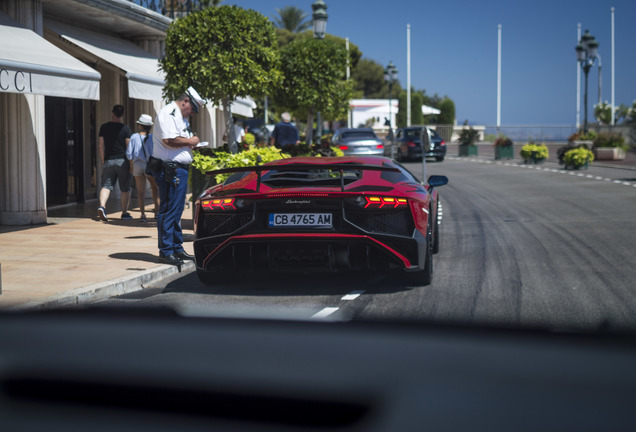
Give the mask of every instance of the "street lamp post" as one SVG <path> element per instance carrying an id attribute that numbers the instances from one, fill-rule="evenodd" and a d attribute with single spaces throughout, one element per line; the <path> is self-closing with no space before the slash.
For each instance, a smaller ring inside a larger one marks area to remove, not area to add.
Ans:
<path id="1" fill-rule="evenodd" d="M 318 0 L 312 4 L 313 13 L 312 15 L 313 35 L 315 39 L 323 39 L 325 38 L 327 22 L 328 16 L 326 12 L 327 6 L 323 0 Z M 317 133 L 319 140 L 322 135 L 322 124 L 321 113 L 319 110 L 317 113 Z"/>
<path id="2" fill-rule="evenodd" d="M 312 16 L 313 34 L 315 39 L 324 39 L 326 33 L 326 29 L 328 16 L 326 12 L 327 6 L 323 0 L 318 0 L 312 4 L 313 13 Z"/>
<path id="3" fill-rule="evenodd" d="M 393 84 L 397 79 L 398 70 L 392 62 L 389 63 L 384 72 L 385 81 L 387 81 L 389 85 L 389 133 L 391 141 L 391 158 L 394 158 L 394 137 L 392 129 L 392 111 L 391 113 L 392 105 L 392 88 Z"/>
<path id="4" fill-rule="evenodd" d="M 583 69 L 585 78 L 584 103 L 584 133 L 588 133 L 588 75 L 589 71 L 594 64 L 595 60 L 598 56 L 598 50 L 599 44 L 592 35 L 589 34 L 589 30 L 586 30 L 579 43 L 576 47 L 577 59 Z"/>

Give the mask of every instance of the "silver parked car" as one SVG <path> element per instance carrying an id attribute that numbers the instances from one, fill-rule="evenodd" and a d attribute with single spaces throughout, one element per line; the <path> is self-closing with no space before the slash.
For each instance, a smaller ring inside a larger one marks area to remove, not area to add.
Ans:
<path id="1" fill-rule="evenodd" d="M 353 155 L 373 155 L 382 156 L 384 151 L 384 142 L 369 128 L 343 128 L 336 131 L 331 140 L 331 146 L 340 148 L 346 156 Z"/>

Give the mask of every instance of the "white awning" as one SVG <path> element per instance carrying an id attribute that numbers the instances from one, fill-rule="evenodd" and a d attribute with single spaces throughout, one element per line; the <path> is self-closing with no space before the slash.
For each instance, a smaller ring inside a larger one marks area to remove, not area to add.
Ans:
<path id="1" fill-rule="evenodd" d="M 158 59 L 130 41 L 98 33 L 57 22 L 49 21 L 46 26 L 69 42 L 119 68 L 125 72 L 128 80 L 128 90 L 130 98 L 145 100 L 163 100 L 162 91 L 165 84 L 165 74 L 159 70 L 159 64 Z"/>
<path id="2" fill-rule="evenodd" d="M 39 95 L 97 100 L 99 99 L 99 84 L 101 76 L 98 72 L 58 48 L 33 31 L 26 28 L 8 16 L 0 12 L 0 72 L 0 92 L 37 94 Z"/>
<path id="3" fill-rule="evenodd" d="M 436 115 L 441 113 L 442 112 L 438 109 L 426 105 L 422 105 L 422 111 L 423 115 Z"/>
<path id="4" fill-rule="evenodd" d="M 255 117 L 252 110 L 256 108 L 256 104 L 252 98 L 248 96 L 249 97 L 237 97 L 231 104 L 230 110 L 232 114 L 236 114 L 244 117 L 251 118 Z"/>

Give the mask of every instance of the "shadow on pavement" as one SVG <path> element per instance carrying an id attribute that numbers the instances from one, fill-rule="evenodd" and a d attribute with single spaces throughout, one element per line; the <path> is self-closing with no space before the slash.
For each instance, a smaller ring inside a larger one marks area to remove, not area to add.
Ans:
<path id="1" fill-rule="evenodd" d="M 160 264 L 158 259 L 158 255 L 154 255 L 146 253 L 126 252 L 128 253 L 114 253 L 109 255 L 110 258 L 125 260 L 142 261 Z"/>
<path id="2" fill-rule="evenodd" d="M 319 273 L 313 274 L 294 274 L 265 272 L 242 274 L 231 276 L 224 275 L 223 280 L 219 280 L 218 284 L 206 285 L 199 280 L 197 274 L 193 272 L 166 285 L 163 293 L 179 293 L 221 295 L 274 297 L 287 296 L 320 296 L 345 295 L 356 290 L 363 290 L 368 293 L 385 294 L 412 290 L 414 288 L 393 272 L 384 273 L 355 272 L 342 274 Z"/>

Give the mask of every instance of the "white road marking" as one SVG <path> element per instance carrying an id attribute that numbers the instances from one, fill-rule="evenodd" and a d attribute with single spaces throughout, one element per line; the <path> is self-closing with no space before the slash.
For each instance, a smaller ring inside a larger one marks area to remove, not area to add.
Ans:
<path id="1" fill-rule="evenodd" d="M 348 294 L 344 296 L 343 296 L 341 300 L 353 300 L 355 299 L 365 292 L 365 290 L 355 290 Z"/>
<path id="2" fill-rule="evenodd" d="M 312 316 L 311 318 L 318 318 L 316 319 L 324 318 L 332 314 L 338 310 L 340 309 L 337 307 L 326 307 Z"/>

